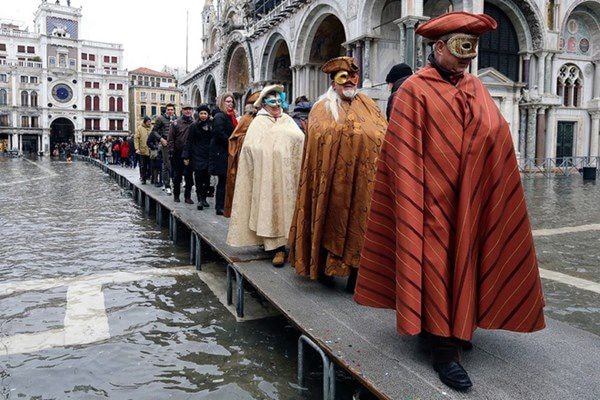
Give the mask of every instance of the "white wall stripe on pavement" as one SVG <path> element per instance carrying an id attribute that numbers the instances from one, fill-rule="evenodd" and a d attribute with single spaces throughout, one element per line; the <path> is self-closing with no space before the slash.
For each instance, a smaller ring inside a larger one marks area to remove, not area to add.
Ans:
<path id="1" fill-rule="evenodd" d="M 46 290 L 57 287 L 66 286 L 79 283 L 86 283 L 92 285 L 99 285 L 111 283 L 121 283 L 147 279 L 153 276 L 164 276 L 193 275 L 196 271 L 191 267 L 181 267 L 179 268 L 168 268 L 163 269 L 159 268 L 148 269 L 130 272 L 119 271 L 119 272 L 69 277 L 53 278 L 25 281 L 19 281 L 0 283 L 0 296 L 5 296 L 13 293 L 20 292 L 40 290 Z"/>
<path id="2" fill-rule="evenodd" d="M 558 272 L 553 271 L 539 268 L 541 278 L 552 280 L 582 289 L 600 294 L 600 284 L 595 282 L 575 277 Z"/>
<path id="3" fill-rule="evenodd" d="M 66 278 L 53 278 L 34 281 L 0 283 L 0 296 L 8 295 L 19 292 L 37 290 L 44 290 L 56 287 L 67 286 L 67 302 L 63 329 L 54 329 L 42 332 L 18 334 L 0 338 L 0 355 L 35 352 L 51 348 L 92 343 L 110 338 L 108 318 L 106 313 L 102 285 L 112 283 L 121 283 L 148 279 L 158 276 L 170 276 L 193 275 L 196 271 L 190 267 L 164 269 L 148 269 L 135 272 L 121 272 Z"/>
<path id="4" fill-rule="evenodd" d="M 68 287 L 66 312 L 64 320 L 64 329 L 54 329 L 42 332 L 19 334 L 0 338 L 0 355 L 5 355 L 35 352 L 51 348 L 92 343 L 110 338 L 108 320 L 105 309 L 104 298 L 101 285 L 75 284 Z"/>
<path id="5" fill-rule="evenodd" d="M 587 225 L 576 226 L 570 227 L 566 227 L 551 229 L 540 229 L 532 231 L 534 237 L 547 236 L 569 233 L 573 233 L 591 231 L 596 231 L 600 230 L 600 224 L 589 224 Z"/>

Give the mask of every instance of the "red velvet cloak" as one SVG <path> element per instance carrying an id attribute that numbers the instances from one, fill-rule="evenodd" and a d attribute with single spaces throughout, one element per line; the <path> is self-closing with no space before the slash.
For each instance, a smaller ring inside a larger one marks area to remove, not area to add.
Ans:
<path id="1" fill-rule="evenodd" d="M 509 127 L 481 81 L 467 73 L 455 86 L 443 80 L 435 68 L 428 66 L 406 81 L 397 92 L 388 129 L 380 157 L 354 299 L 362 305 L 396 309 L 398 331 L 403 334 L 417 334 L 423 329 L 436 335 L 470 340 L 476 327 L 524 332 L 536 331 L 544 327 L 543 296 L 529 219 Z"/>

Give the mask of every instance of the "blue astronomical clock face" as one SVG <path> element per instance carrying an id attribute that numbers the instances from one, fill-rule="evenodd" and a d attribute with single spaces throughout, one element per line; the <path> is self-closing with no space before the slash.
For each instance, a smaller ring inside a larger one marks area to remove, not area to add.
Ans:
<path id="1" fill-rule="evenodd" d="M 62 84 L 58 84 L 53 87 L 52 91 L 52 95 L 55 100 L 62 103 L 66 103 L 70 101 L 73 97 L 73 91 L 68 85 Z"/>

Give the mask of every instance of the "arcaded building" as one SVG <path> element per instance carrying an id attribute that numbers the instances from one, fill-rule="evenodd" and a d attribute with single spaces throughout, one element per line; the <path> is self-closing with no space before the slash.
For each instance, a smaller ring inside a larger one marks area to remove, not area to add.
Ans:
<path id="1" fill-rule="evenodd" d="M 125 136 L 129 133 L 128 88 L 128 77 L 123 65 L 123 46 L 119 44 L 83 40 L 80 35 L 81 31 L 82 10 L 67 3 L 41 1 L 35 11 L 32 31 L 13 23 L 0 23 L 0 147 L 16 149 L 25 153 L 50 154 L 55 145 L 62 142 L 71 142 L 106 136 Z"/>
<path id="2" fill-rule="evenodd" d="M 485 83 L 511 127 L 515 147 L 522 158 L 537 159 L 537 163 L 563 161 L 567 157 L 599 156 L 600 114 L 600 0 L 275 0 L 231 1 L 208 2 L 201 16 L 203 27 L 203 63 L 182 79 L 185 99 L 195 103 L 214 103 L 217 95 L 225 91 L 231 91 L 241 101 L 252 91 L 274 81 L 283 83 L 292 98 L 303 94 L 314 100 L 327 89 L 328 80 L 319 67 L 329 58 L 346 54 L 354 56 L 361 67 L 362 90 L 384 106 L 388 94 L 384 79 L 391 66 L 404 61 L 418 69 L 426 63 L 430 46 L 414 32 L 418 24 L 449 10 L 487 13 L 497 19 L 498 30 L 481 37 L 478 56 L 471 68 Z"/>

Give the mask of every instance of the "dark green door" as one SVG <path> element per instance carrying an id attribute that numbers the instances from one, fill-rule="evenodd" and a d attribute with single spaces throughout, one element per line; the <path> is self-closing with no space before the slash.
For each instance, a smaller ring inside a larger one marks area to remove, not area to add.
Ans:
<path id="1" fill-rule="evenodd" d="M 556 159 L 557 165 L 561 165 L 565 157 L 573 157 L 573 139 L 575 122 L 559 121 L 557 131 L 557 144 Z"/>

